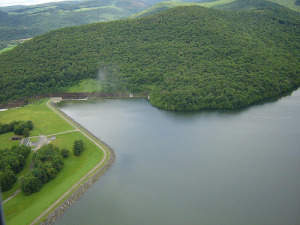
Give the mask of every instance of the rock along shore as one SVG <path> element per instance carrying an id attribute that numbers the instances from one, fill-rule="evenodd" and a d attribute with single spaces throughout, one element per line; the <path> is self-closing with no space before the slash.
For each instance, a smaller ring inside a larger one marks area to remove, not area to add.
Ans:
<path id="1" fill-rule="evenodd" d="M 65 200 L 54 209 L 46 218 L 43 222 L 39 223 L 41 225 L 48 225 L 52 224 L 73 204 L 78 200 L 79 200 L 84 193 L 91 187 L 92 187 L 95 182 L 112 166 L 115 160 L 116 156 L 112 148 L 104 142 L 95 136 L 89 131 L 78 123 L 63 112 L 58 108 L 56 104 L 52 102 L 52 106 L 54 107 L 62 114 L 70 120 L 78 127 L 85 132 L 90 136 L 96 140 L 102 145 L 109 151 L 109 158 L 103 166 L 99 167 L 100 168 L 96 171 L 82 184 Z"/>

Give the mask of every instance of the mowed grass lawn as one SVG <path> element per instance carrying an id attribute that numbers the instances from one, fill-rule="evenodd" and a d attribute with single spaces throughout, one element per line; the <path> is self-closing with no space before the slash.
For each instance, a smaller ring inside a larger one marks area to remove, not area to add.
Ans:
<path id="1" fill-rule="evenodd" d="M 75 128 L 66 122 L 58 115 L 51 110 L 47 105 L 49 99 L 45 99 L 36 102 L 36 103 L 19 108 L 12 109 L 5 111 L 0 112 L 0 121 L 2 124 L 9 123 L 15 120 L 31 120 L 34 125 L 34 129 L 30 132 L 30 136 L 46 135 L 72 130 Z M 0 135 L 0 139 L 1 137 L 3 135 Z"/>
<path id="2" fill-rule="evenodd" d="M 52 141 L 51 143 L 61 148 L 65 147 L 70 150 L 70 157 L 64 160 L 64 166 L 55 179 L 44 185 L 40 191 L 30 195 L 26 195 L 22 192 L 3 205 L 5 220 L 7 225 L 21 225 L 29 224 L 69 189 L 86 174 L 101 161 L 104 156 L 102 151 L 91 141 L 78 131 L 69 133 L 56 135 L 56 140 Z M 48 100 L 44 100 L 33 105 L 29 105 L 18 109 L 14 109 L 6 111 L 0 113 L 1 122 L 5 121 L 9 122 L 14 119 L 21 120 L 32 120 L 35 126 L 31 136 L 38 135 L 40 131 L 44 134 L 58 133 L 64 131 L 75 129 L 48 108 L 46 104 Z M 74 141 L 80 139 L 84 142 L 86 149 L 80 157 L 73 156 L 72 149 Z M 44 117 L 50 118 L 46 120 L 37 117 Z M 49 127 L 49 132 L 47 127 Z"/>
<path id="3" fill-rule="evenodd" d="M 0 134 L 0 150 L 6 148 L 10 148 L 15 145 L 19 145 L 20 140 L 13 141 L 9 139 L 12 137 L 16 137 L 21 135 L 16 135 L 12 132 L 8 132 L 10 133 Z M 2 121 L 0 118 L 0 122 L 2 123 Z"/>
<path id="4" fill-rule="evenodd" d="M 101 92 L 103 88 L 102 87 L 101 82 L 95 79 L 84 79 L 77 84 L 68 88 L 66 88 L 65 92 Z"/>

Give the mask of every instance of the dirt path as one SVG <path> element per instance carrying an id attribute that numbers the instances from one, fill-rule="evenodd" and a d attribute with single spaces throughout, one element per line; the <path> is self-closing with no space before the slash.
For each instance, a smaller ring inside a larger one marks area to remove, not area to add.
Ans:
<path id="1" fill-rule="evenodd" d="M 2 205 L 9 201 L 10 200 L 14 197 L 19 193 L 20 193 L 21 190 L 19 189 L 15 192 L 8 198 L 2 202 Z"/>
<path id="2" fill-rule="evenodd" d="M 73 129 L 75 130 L 66 131 L 58 133 L 51 134 L 45 135 L 43 136 L 47 136 L 46 137 L 58 135 L 67 133 L 79 131 L 79 129 Z M 28 138 L 37 138 L 41 136 L 41 135 L 37 136 L 33 136 Z"/>
<path id="3" fill-rule="evenodd" d="M 79 132 L 81 131 L 77 128 L 74 130 L 72 130 L 58 133 L 47 135 L 45 136 L 47 137 L 54 136 L 67 133 L 75 132 L 79 131 Z"/>
<path id="4" fill-rule="evenodd" d="M 96 145 L 98 147 L 103 151 L 104 156 L 102 160 L 90 171 L 81 179 L 74 185 L 64 194 L 55 202 L 38 217 L 31 223 L 31 225 L 35 224 L 51 211 L 56 206 L 68 195 L 74 190 L 78 187 L 79 187 L 82 182 L 86 179 L 93 173 L 106 161 L 108 156 L 107 152 L 99 143 L 94 140 L 79 128 L 68 119 L 64 116 L 51 105 L 50 102 L 56 102 L 60 100 L 57 98 L 53 98 L 47 102 L 47 106 L 50 108 L 61 117 L 70 124 L 77 130 L 80 132 Z"/>

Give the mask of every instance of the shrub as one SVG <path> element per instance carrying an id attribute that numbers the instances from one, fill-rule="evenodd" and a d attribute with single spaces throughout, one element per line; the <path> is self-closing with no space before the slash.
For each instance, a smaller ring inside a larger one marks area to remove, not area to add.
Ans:
<path id="1" fill-rule="evenodd" d="M 69 151 L 68 149 L 64 148 L 62 150 L 61 148 L 60 154 L 61 154 L 63 158 L 65 158 L 69 157 L 70 152 Z"/>

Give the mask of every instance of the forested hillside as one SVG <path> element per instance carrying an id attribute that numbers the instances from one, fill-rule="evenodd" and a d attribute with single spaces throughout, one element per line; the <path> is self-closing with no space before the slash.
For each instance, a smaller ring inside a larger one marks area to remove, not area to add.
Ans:
<path id="1" fill-rule="evenodd" d="M 105 92 L 141 92 L 148 91 L 150 95 L 150 102 L 157 107 L 169 110 L 188 111 L 209 108 L 232 108 L 241 107 L 266 98 L 275 96 L 299 86 L 300 82 L 300 17 L 298 13 L 277 5 L 271 7 L 262 7 L 258 10 L 237 11 L 223 11 L 194 6 L 190 7 L 178 7 L 150 16 L 138 19 L 117 21 L 60 29 L 37 37 L 0 56 L 0 101 L 4 102 L 35 94 L 62 91 L 64 87 L 72 85 L 84 78 L 99 78 Z"/>
<path id="2" fill-rule="evenodd" d="M 125 18 L 144 10 L 157 3 L 164 0 L 80 0 L 78 1 L 74 1 L 52 2 L 44 4 L 25 6 L 18 6 L 0 7 L 0 50 L 10 45 L 15 45 L 23 41 L 19 39 L 31 38 L 37 35 L 42 34 L 48 31 L 64 27 L 78 25 L 88 24 L 98 22 L 115 20 Z M 215 0 L 197 0 L 197 2 L 209 2 Z M 185 2 L 190 2 L 194 0 L 185 0 Z"/>
<path id="3" fill-rule="evenodd" d="M 16 44 L 18 39 L 30 38 L 48 31 L 69 26 L 80 25 L 104 21 L 109 21 L 127 17 L 132 14 L 143 10 L 152 5 L 145 0 L 87 0 L 83 1 L 56 2 L 30 6 L 13 6 L 0 8 L 0 49 L 4 47 L 8 44 Z"/>

